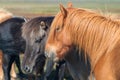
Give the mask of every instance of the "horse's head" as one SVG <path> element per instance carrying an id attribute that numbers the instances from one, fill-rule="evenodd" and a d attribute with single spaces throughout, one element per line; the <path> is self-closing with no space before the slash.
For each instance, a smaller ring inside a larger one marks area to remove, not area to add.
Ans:
<path id="1" fill-rule="evenodd" d="M 67 24 L 68 19 L 68 15 L 69 17 L 71 12 L 72 14 L 73 10 L 72 6 L 70 3 L 67 9 L 65 9 L 61 4 L 60 7 L 61 12 L 58 13 L 55 17 L 53 21 L 51 26 L 49 35 L 47 41 L 45 51 L 47 52 L 45 52 L 47 57 L 55 58 L 53 59 L 55 60 L 62 59 L 69 50 L 70 52 L 70 50 L 72 46 L 72 41 L 70 40 L 72 40 L 70 36 L 70 32 L 67 26 L 70 24 Z"/>
<path id="2" fill-rule="evenodd" d="M 36 61 L 38 57 L 41 57 L 39 56 L 44 55 L 44 48 L 47 36 L 47 31 L 53 18 L 53 17 L 51 18 L 47 17 L 49 18 L 45 17 L 40 17 L 32 19 L 29 21 L 23 26 L 22 33 L 23 38 L 26 40 L 26 45 L 25 56 L 24 56 L 22 68 L 27 72 L 30 73 L 32 72 L 36 64 L 36 62 L 39 62 L 37 61 Z M 45 57 L 44 56 L 44 60 L 41 61 L 45 61 Z M 41 59 L 43 59 L 42 57 Z"/>

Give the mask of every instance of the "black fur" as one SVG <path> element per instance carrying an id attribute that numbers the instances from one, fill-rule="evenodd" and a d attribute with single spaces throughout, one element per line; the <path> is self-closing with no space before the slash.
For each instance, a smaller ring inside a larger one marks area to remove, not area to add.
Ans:
<path id="1" fill-rule="evenodd" d="M 15 61 L 16 65 L 17 65 L 18 69 L 20 75 L 23 75 L 23 73 L 20 66 L 20 59 L 19 54 L 20 52 L 24 52 L 25 44 L 25 42 L 21 36 L 21 28 L 24 22 L 25 22 L 24 18 L 18 17 L 15 17 L 11 18 L 7 20 L 0 24 L 0 49 L 2 50 L 3 54 L 3 59 L 2 57 L 3 63 L 3 68 L 4 76 L 5 80 L 10 80 L 10 72 L 12 63 Z"/>

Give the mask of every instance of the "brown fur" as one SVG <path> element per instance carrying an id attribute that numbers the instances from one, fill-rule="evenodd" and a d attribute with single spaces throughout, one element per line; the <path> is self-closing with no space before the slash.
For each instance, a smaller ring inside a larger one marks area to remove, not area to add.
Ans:
<path id="1" fill-rule="evenodd" d="M 81 51 L 81 48 L 90 59 L 91 65 L 92 70 L 95 76 L 96 80 L 120 80 L 120 75 L 119 77 L 120 71 L 120 61 L 119 63 L 120 57 L 120 35 L 120 24 L 119 20 L 112 19 L 108 17 L 106 17 L 100 14 L 93 11 L 88 10 L 84 9 L 72 8 L 72 7 L 65 9 L 61 4 L 60 7 L 61 12 L 58 13 L 55 18 L 52 24 L 50 32 L 47 43 L 46 50 L 50 50 L 49 46 L 54 46 L 54 52 L 58 52 L 57 53 L 57 57 L 62 58 L 66 52 L 67 51 L 68 51 L 73 44 L 77 46 Z M 58 28 L 60 31 L 55 32 Z M 59 48 L 58 45 L 59 44 L 60 47 Z M 64 48 L 68 48 L 69 49 L 66 49 Z M 59 52 L 57 51 L 61 51 L 61 52 Z M 62 56 L 59 55 L 63 54 L 62 55 Z M 59 49 L 62 49 L 62 51 L 61 50 Z M 68 41 L 65 41 L 66 40 Z M 61 47 L 62 46 L 62 48 Z M 64 49 L 64 51 L 63 50 Z"/>
<path id="2" fill-rule="evenodd" d="M 2 63 L 2 52 L 0 50 L 0 80 L 3 80 L 3 74 Z"/>
<path id="3" fill-rule="evenodd" d="M 0 9 L 0 23 L 1 23 L 13 17 L 13 15 L 9 12 L 3 9 Z"/>

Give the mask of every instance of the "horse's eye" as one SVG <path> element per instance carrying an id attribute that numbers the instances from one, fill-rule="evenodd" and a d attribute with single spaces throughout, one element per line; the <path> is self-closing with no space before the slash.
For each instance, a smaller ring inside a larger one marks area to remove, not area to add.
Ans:
<path id="1" fill-rule="evenodd" d="M 57 27 L 56 30 L 58 33 L 60 31 L 60 27 Z"/>
<path id="2" fill-rule="evenodd" d="M 42 39 L 38 39 L 34 41 L 36 42 L 34 43 L 40 43 Z"/>

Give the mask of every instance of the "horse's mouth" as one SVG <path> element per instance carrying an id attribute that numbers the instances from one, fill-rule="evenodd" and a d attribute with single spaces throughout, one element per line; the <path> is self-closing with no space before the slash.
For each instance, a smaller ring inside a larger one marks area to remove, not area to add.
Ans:
<path id="1" fill-rule="evenodd" d="M 53 48 L 52 50 L 52 48 L 48 50 L 45 50 L 45 56 L 46 58 L 50 58 L 54 60 L 53 61 L 57 62 L 58 61 L 63 60 L 67 52 L 69 51 L 70 47 L 71 46 L 64 45 L 58 48 Z"/>
<path id="2" fill-rule="evenodd" d="M 63 60 L 68 51 L 69 51 L 70 47 L 69 46 L 65 46 L 60 49 L 62 50 L 57 51 L 57 55 L 56 56 L 57 58 L 55 59 Z"/>

